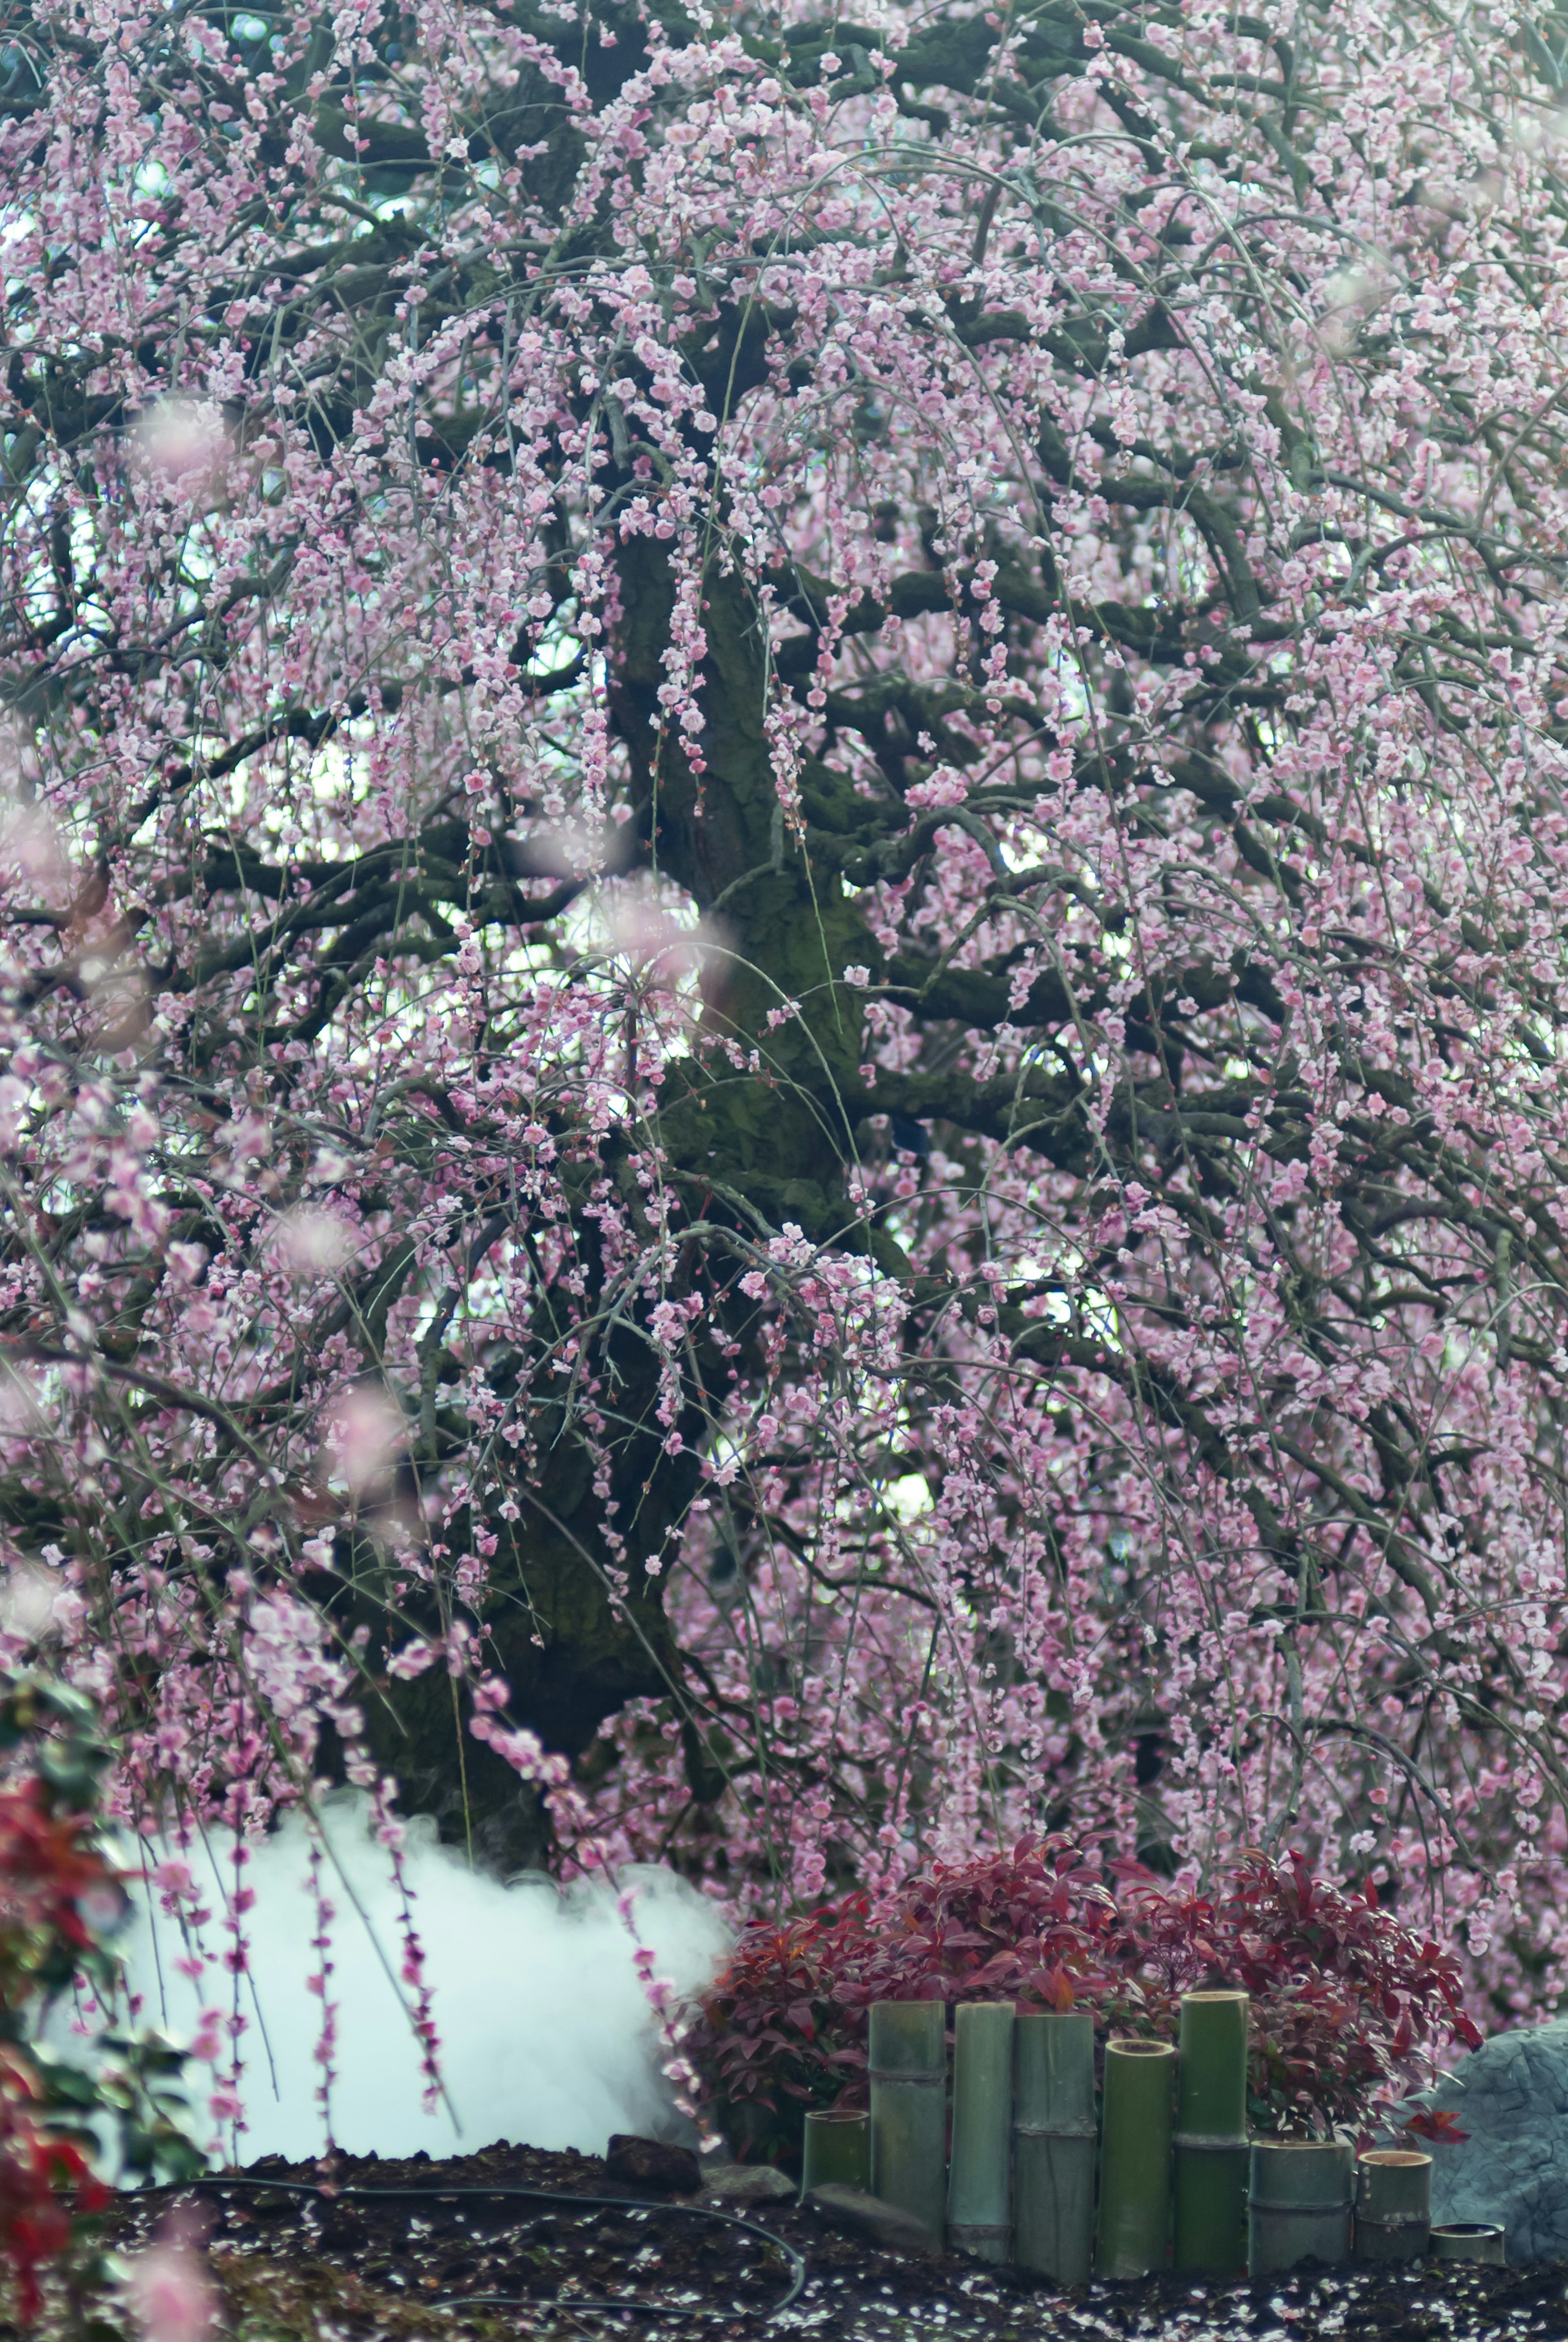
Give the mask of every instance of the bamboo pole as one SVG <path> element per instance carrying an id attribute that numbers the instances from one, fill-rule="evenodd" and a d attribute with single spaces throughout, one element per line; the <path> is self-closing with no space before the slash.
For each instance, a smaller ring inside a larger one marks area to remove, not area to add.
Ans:
<path id="1" fill-rule="evenodd" d="M 1174 2168 L 1174 2266 L 1178 2269 L 1228 2277 L 1239 2272 L 1245 2261 L 1245 2217 L 1249 2145 L 1246 2125 L 1249 1997 L 1239 1989 L 1186 1993 L 1180 2002 L 1178 2089 Z"/>
<path id="2" fill-rule="evenodd" d="M 1016 2029 L 1016 2090 L 1014 2128 L 1015 2256 L 1018 2265 L 1071 2288 L 1087 2284 L 1092 2274 L 1096 2143 L 1094 2061 L 1094 2019 L 1086 2011 L 1019 2016 Z"/>
<path id="3" fill-rule="evenodd" d="M 887 2002 L 874 2004 L 870 2011 L 871 2179 L 874 2195 L 910 2213 L 939 2239 L 943 2232 L 945 2187 L 945 2007 L 940 2001 Z"/>
<path id="4" fill-rule="evenodd" d="M 1500 2266 L 1505 2263 L 1505 2236 L 1503 2227 L 1490 2223 L 1468 2222 L 1433 2226 L 1429 2233 L 1433 2257 L 1447 2260 L 1464 2260 Z"/>
<path id="5" fill-rule="evenodd" d="M 1405 2149 L 1372 2149 L 1359 2157 L 1355 2219 L 1357 2257 L 1370 2261 L 1411 2262 L 1426 2257 L 1430 2238 L 1432 2157 Z"/>
<path id="6" fill-rule="evenodd" d="M 870 2191 L 870 2116 L 866 2111 L 835 2110 L 811 2111 L 804 2117 L 802 2180 L 802 2197 L 824 2182 L 847 2185 L 864 2192 Z"/>
<path id="7" fill-rule="evenodd" d="M 1310 2259 L 1330 2266 L 1344 2261 L 1350 2250 L 1352 2195 L 1352 2147 L 1344 2141 L 1269 2138 L 1253 2140 L 1250 2161 L 1248 2273 L 1253 2279 L 1283 2272 Z"/>
<path id="8" fill-rule="evenodd" d="M 1111 2041 L 1106 2047 L 1101 2143 L 1098 2268 L 1103 2277 L 1139 2277 L 1164 2266 L 1169 2247 L 1170 2167 L 1175 2049 L 1170 2043 L 1123 2039 Z"/>
<path id="9" fill-rule="evenodd" d="M 1011 2257 L 1011 2137 L 1014 2016 L 1012 2006 L 976 2003 L 959 2006 L 955 2013 L 952 2147 L 947 2204 L 948 2242 L 953 2248 L 986 2261 L 1004 2263 Z"/>

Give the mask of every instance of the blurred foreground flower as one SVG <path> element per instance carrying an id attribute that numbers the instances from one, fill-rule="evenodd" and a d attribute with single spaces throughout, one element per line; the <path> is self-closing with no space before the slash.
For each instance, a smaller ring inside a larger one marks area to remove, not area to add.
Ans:
<path id="1" fill-rule="evenodd" d="M 189 2232 L 172 2227 L 168 2234 L 135 2258 L 125 2281 L 125 2300 L 145 2342 L 199 2342 L 215 2328 L 218 2314 L 218 2294 L 206 2264 Z"/>

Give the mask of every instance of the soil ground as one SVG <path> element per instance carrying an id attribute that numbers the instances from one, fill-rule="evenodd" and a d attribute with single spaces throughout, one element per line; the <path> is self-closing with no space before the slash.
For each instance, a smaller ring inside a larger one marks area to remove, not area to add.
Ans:
<path id="1" fill-rule="evenodd" d="M 1203 2285 L 1172 2276 L 1065 2294 L 953 2257 L 918 2260 L 875 2250 L 832 2231 L 814 2212 L 788 2203 L 749 2209 L 730 2227 L 676 2208 L 571 2211 L 570 2207 L 443 2190 L 519 2187 L 620 2197 L 597 2158 L 500 2145 L 450 2162 L 338 2157 L 329 2175 L 336 2189 L 419 2190 L 377 2203 L 346 2192 L 327 2197 L 294 2196 L 283 2183 L 320 2181 L 326 2167 L 266 2158 L 238 2180 L 118 2201 L 105 2241 L 124 2256 L 169 2223 L 203 2229 L 235 2342 L 591 2342 L 635 2336 L 652 2342 L 767 2342 L 774 2336 L 822 2336 L 824 2342 L 900 2342 L 915 2335 L 958 2342 L 1491 2342 L 1491 2337 L 1568 2337 L 1568 2264 L 1507 2268 L 1429 2264 L 1396 2273 L 1353 2267 L 1259 2284 Z M 769 2321 L 791 2278 L 776 2237 L 804 2257 L 807 2280 L 794 2303 Z"/>

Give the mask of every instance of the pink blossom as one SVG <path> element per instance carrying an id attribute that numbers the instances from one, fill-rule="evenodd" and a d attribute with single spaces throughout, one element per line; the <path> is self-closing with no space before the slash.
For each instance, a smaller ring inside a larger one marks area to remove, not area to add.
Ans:
<path id="1" fill-rule="evenodd" d="M 215 2328 L 218 2317 L 217 2292 L 203 2259 L 191 2245 L 175 2237 L 151 2246 L 134 2258 L 125 2283 L 126 2301 L 145 2342 L 199 2342 Z"/>

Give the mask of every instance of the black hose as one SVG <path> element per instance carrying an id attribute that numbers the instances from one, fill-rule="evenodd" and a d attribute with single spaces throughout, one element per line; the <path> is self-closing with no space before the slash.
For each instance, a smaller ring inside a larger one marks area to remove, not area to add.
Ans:
<path id="1" fill-rule="evenodd" d="M 524 2186 L 429 2185 L 411 2187 L 365 2187 L 240 2175 L 212 2174 L 149 2192 L 183 2193 L 194 2187 L 222 2190 L 244 2187 L 315 2197 L 333 2201 L 436 2200 L 452 2197 L 521 2199 L 571 2210 L 616 2210 L 692 2217 L 738 2228 L 748 2237 L 761 2237 L 784 2257 L 792 2276 L 787 2290 L 763 2316 L 771 2321 L 797 2300 L 808 2275 L 804 2259 L 785 2239 L 741 2217 L 700 2206 L 657 2200 L 582 2195 Z M 624 2298 L 604 2300 L 573 2297 L 554 2301 L 559 2310 L 584 2309 L 666 2317 L 759 2315 L 746 2307 L 720 2310 Z M 494 2295 L 434 2297 L 424 2305 L 431 2307 L 503 2307 L 520 2309 L 527 2305 L 516 2297 Z"/>

